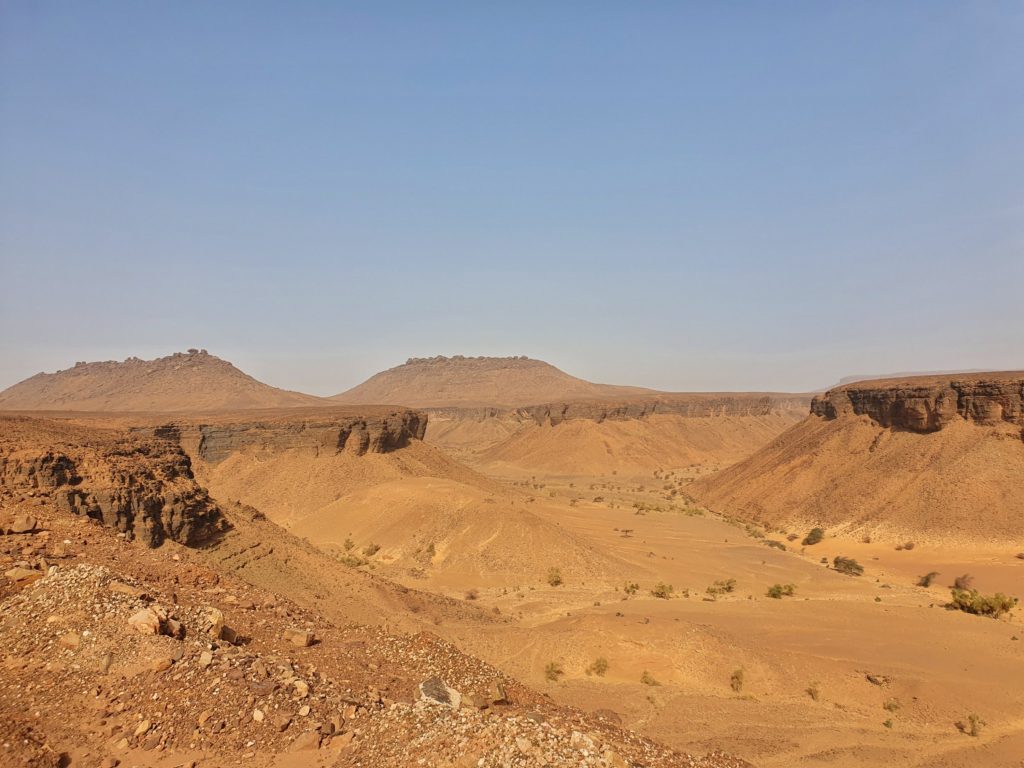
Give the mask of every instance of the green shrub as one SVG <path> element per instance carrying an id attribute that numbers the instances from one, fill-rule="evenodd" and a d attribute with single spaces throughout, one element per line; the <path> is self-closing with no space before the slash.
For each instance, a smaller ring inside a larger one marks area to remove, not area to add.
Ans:
<path id="1" fill-rule="evenodd" d="M 951 601 L 947 607 L 963 611 L 972 614 L 997 618 L 1011 611 L 1016 606 L 1018 599 L 1000 593 L 990 596 L 984 596 L 974 589 L 962 589 L 952 588 L 951 593 Z"/>
<path id="2" fill-rule="evenodd" d="M 766 594 L 768 598 L 780 599 L 789 596 L 793 596 L 795 592 L 795 585 L 791 584 L 775 584 L 768 589 Z"/>
<path id="3" fill-rule="evenodd" d="M 546 581 L 550 586 L 555 587 L 563 584 L 563 579 L 559 568 L 553 567 L 548 570 Z"/>
<path id="4" fill-rule="evenodd" d="M 659 686 L 660 684 L 649 672 L 645 670 L 642 674 L 640 680 L 641 683 L 650 686 Z"/>
<path id="5" fill-rule="evenodd" d="M 967 722 L 957 722 L 957 727 L 960 731 L 970 736 L 975 737 L 979 736 L 982 728 L 987 724 L 980 716 L 974 713 L 970 713 L 967 718 Z"/>
<path id="6" fill-rule="evenodd" d="M 802 544 L 807 546 L 814 545 L 820 542 L 824 539 L 824 530 L 819 527 L 815 527 L 809 532 L 803 540 Z"/>
<path id="7" fill-rule="evenodd" d="M 722 594 L 731 593 L 735 590 L 736 584 L 736 580 L 733 578 L 725 580 L 717 580 L 711 586 L 707 587 L 706 592 L 711 595 L 716 597 Z"/>
<path id="8" fill-rule="evenodd" d="M 730 687 L 734 692 L 738 693 L 743 689 L 745 674 L 743 667 L 734 670 L 730 678 Z"/>
<path id="9" fill-rule="evenodd" d="M 564 675 L 564 671 L 561 665 L 554 661 L 550 661 L 545 668 L 545 678 L 549 681 L 556 682 Z"/>
<path id="10" fill-rule="evenodd" d="M 673 586 L 660 581 L 651 591 L 651 595 L 657 598 L 663 599 L 667 599 L 671 598 L 674 592 Z"/>
<path id="11" fill-rule="evenodd" d="M 847 575 L 858 576 L 863 575 L 865 569 L 855 559 L 842 556 L 836 556 L 833 560 L 833 567 L 839 572 Z"/>

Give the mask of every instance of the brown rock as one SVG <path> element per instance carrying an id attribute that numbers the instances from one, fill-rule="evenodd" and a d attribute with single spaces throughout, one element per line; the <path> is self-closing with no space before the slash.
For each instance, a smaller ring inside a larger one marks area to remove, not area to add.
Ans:
<path id="1" fill-rule="evenodd" d="M 312 645 L 314 638 L 314 634 L 309 631 L 290 628 L 285 630 L 284 635 L 284 640 L 296 646 L 307 647 Z"/>
<path id="2" fill-rule="evenodd" d="M 160 634 L 161 628 L 161 617 L 152 607 L 141 610 L 128 619 L 128 625 L 137 632 L 141 634 L 152 635 L 156 635 Z"/>
<path id="3" fill-rule="evenodd" d="M 36 530 L 37 522 L 35 518 L 29 515 L 18 515 L 11 523 L 8 529 L 12 534 L 24 534 L 31 533 Z"/>
<path id="4" fill-rule="evenodd" d="M 292 743 L 289 749 L 292 751 L 305 751 L 318 749 L 320 744 L 321 734 L 315 730 L 309 730 L 298 736 Z"/>
<path id="5" fill-rule="evenodd" d="M 43 574 L 38 571 L 21 567 L 15 567 L 5 571 L 4 575 L 7 579 L 13 582 L 24 582 L 37 579 L 42 578 Z"/>
<path id="6" fill-rule="evenodd" d="M 62 636 L 59 641 L 60 646 L 66 649 L 74 651 L 79 649 L 81 644 L 81 638 L 79 634 L 74 632 L 69 632 Z"/>

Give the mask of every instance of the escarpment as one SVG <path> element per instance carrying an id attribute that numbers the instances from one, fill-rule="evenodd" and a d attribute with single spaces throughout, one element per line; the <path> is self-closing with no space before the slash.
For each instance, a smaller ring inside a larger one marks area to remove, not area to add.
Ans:
<path id="1" fill-rule="evenodd" d="M 190 459 L 181 448 L 163 440 L 147 439 L 112 430 L 91 429 L 63 423 L 20 417 L 0 418 L 0 491 L 9 498 L 32 496 L 50 499 L 58 510 L 95 519 L 153 548 L 170 539 L 190 547 L 209 541 L 227 528 L 217 505 L 193 477 Z"/>
<path id="2" fill-rule="evenodd" d="M 941 430 L 958 419 L 989 426 L 1007 422 L 1024 427 L 1024 372 L 1007 372 L 964 377 L 928 377 L 917 379 L 859 382 L 834 389 L 814 398 L 811 405 L 812 414 L 829 419 L 835 419 L 845 414 L 866 415 L 881 426 L 924 433 Z"/>
<path id="3" fill-rule="evenodd" d="M 192 456 L 211 464 L 219 463 L 233 454 L 244 451 L 297 452 L 315 456 L 347 453 L 359 456 L 369 453 L 384 453 L 404 447 L 412 440 L 423 440 L 428 417 L 417 410 L 366 408 L 357 410 L 321 410 L 292 413 L 275 413 L 259 418 L 235 415 L 205 420 L 183 419 L 154 426 L 134 427 L 134 431 L 170 440 L 179 445 Z"/>

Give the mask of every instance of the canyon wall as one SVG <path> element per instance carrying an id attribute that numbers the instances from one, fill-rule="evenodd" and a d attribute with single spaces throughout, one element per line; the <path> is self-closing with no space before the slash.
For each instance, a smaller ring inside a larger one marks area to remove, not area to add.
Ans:
<path id="1" fill-rule="evenodd" d="M 427 417 L 421 412 L 399 409 L 366 409 L 362 412 L 333 412 L 325 410 L 321 412 L 277 415 L 259 419 L 235 417 L 207 420 L 181 419 L 154 426 L 133 427 L 134 432 L 166 439 L 181 446 L 192 456 L 212 464 L 219 463 L 234 453 L 251 450 L 272 452 L 297 451 L 314 455 L 384 453 L 403 447 L 411 440 L 422 440 L 426 429 Z"/>
<path id="2" fill-rule="evenodd" d="M 920 432 L 936 432 L 958 419 L 991 426 L 1005 421 L 1024 427 L 1024 373 L 972 375 L 968 377 L 929 377 L 918 379 L 861 382 L 837 388 L 814 398 L 811 405 L 812 414 L 833 420 L 844 414 L 866 415 L 881 426 Z"/>
<path id="3" fill-rule="evenodd" d="M 48 497 L 60 511 L 93 518 L 153 548 L 168 539 L 190 546 L 204 543 L 227 529 L 218 507 L 193 477 L 190 459 L 181 448 L 163 440 L 146 439 L 110 430 L 93 430 L 68 424 L 28 418 L 1 418 L 0 423 L 0 497 Z"/>

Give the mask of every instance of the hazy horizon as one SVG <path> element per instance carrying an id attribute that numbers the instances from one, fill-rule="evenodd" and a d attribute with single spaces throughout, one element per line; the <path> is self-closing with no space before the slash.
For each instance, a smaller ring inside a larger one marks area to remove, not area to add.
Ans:
<path id="1" fill-rule="evenodd" d="M 84 5 L 10 2 L 0 7 L 0 319 L 0 388 L 84 360 L 150 358 L 200 346 L 275 387 L 333 395 L 413 356 L 526 354 L 590 381 L 681 391 L 810 391 L 862 372 L 1024 369 L 1024 5 L 934 4 L 640 7 L 381 3 L 371 7 L 251 4 L 155 6 L 113 2 Z"/>

